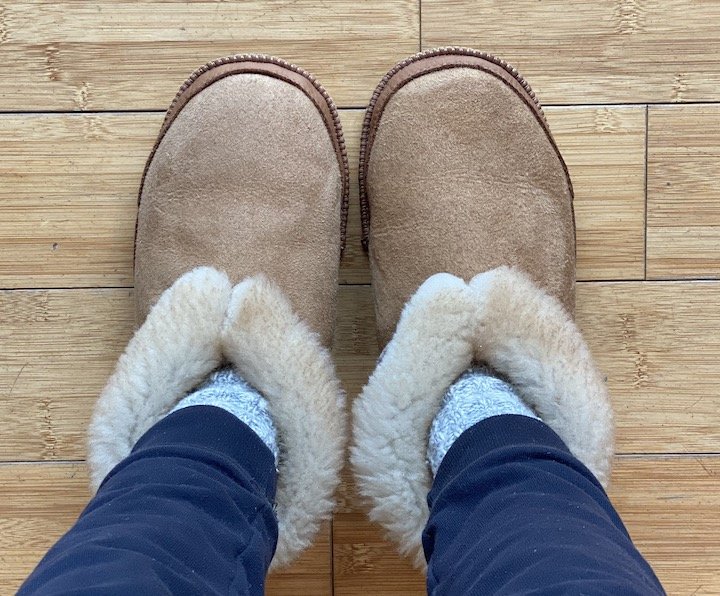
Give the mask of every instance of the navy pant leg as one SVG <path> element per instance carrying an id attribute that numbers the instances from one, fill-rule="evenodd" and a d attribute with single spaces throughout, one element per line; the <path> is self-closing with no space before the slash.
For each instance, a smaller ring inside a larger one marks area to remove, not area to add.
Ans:
<path id="1" fill-rule="evenodd" d="M 246 425 L 224 410 L 210 406 L 195 406 L 178 410 L 157 423 L 140 439 L 130 455 L 112 470 L 75 524 L 46 555 L 20 589 L 22 595 L 62 595 L 263 594 L 266 571 L 274 554 L 278 528 L 272 505 L 276 484 L 276 472 L 272 453 Z"/>
<path id="2" fill-rule="evenodd" d="M 588 469 L 572 456 L 562 440 L 544 423 L 528 417 L 504 414 L 481 421 L 462 434 L 448 452 L 441 465 L 428 498 L 430 517 L 422 540 L 428 563 L 428 592 L 433 595 L 518 595 L 522 594 L 647 595 L 664 594 L 663 588 L 648 564 L 634 546 L 622 522 L 601 486 Z"/>

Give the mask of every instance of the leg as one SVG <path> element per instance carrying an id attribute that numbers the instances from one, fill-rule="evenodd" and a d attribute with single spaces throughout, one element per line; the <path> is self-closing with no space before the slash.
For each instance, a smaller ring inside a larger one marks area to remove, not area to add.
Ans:
<path id="1" fill-rule="evenodd" d="M 663 590 L 653 571 L 634 546 L 623 524 L 597 480 L 569 451 L 557 434 L 539 420 L 521 415 L 506 414 L 482 420 L 461 434 L 442 461 L 429 496 L 430 518 L 423 539 L 428 565 L 428 593 L 436 594 L 515 594 L 535 591 L 542 594 L 577 593 L 588 594 L 664 594 Z"/>
<path id="2" fill-rule="evenodd" d="M 265 576 L 275 549 L 278 529 L 272 506 L 276 480 L 275 464 L 272 452 L 248 426 L 222 408 L 204 405 L 185 408 L 174 412 L 156 424 L 138 441 L 131 454 L 114 468 L 71 530 L 50 550 L 20 590 L 20 594 L 214 594 L 262 594 Z"/>
<path id="3" fill-rule="evenodd" d="M 359 489 L 372 503 L 371 517 L 383 524 L 406 552 L 412 553 L 423 529 L 423 550 L 428 562 L 428 587 L 431 594 L 517 594 L 521 593 L 662 594 L 662 587 L 633 544 L 597 478 L 607 478 L 610 450 L 607 396 L 578 333 L 556 303 L 536 290 L 532 296 L 528 280 L 507 270 L 469 284 L 445 274 L 428 279 L 408 303 L 397 330 L 362 395 L 355 401 L 355 442 L 353 458 Z M 460 374 L 476 358 L 490 363 L 490 369 L 476 369 Z M 507 381 L 487 372 L 500 366 Z M 426 504 L 419 499 L 423 493 L 430 495 Z"/>

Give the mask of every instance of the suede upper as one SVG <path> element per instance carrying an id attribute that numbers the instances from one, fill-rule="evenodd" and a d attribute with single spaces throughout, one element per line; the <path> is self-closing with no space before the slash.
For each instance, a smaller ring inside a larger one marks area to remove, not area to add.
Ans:
<path id="1" fill-rule="evenodd" d="M 574 311 L 575 235 L 571 187 L 564 164 L 532 101 L 503 79 L 478 67 L 454 66 L 416 76 L 392 94 L 371 132 L 374 136 L 367 160 L 366 182 L 370 216 L 369 247 L 380 345 L 385 345 L 390 338 L 406 301 L 423 281 L 435 272 L 449 272 L 469 280 L 476 274 L 501 265 L 513 265 L 527 272 L 540 286 L 559 299 L 570 313 Z"/>
<path id="2" fill-rule="evenodd" d="M 183 273 L 203 264 L 226 271 L 233 283 L 261 271 L 280 285 L 296 311 L 328 346 L 333 332 L 340 250 L 342 174 L 328 124 L 305 91 L 274 76 L 244 73 L 223 77 L 193 96 L 177 115 L 162 138 L 147 169 L 140 200 L 136 241 L 135 275 L 137 320 L 140 324 L 157 298 Z"/>

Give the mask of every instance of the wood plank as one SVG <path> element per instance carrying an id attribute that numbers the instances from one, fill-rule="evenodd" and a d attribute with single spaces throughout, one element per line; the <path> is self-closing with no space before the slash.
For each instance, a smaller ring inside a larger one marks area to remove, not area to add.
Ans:
<path id="1" fill-rule="evenodd" d="M 89 115 L 0 115 L 0 288 L 83 287 L 132 286 L 132 251 L 138 186 L 144 164 L 162 119 L 162 114 L 97 114 Z M 548 110 L 549 119 L 569 165 L 575 186 L 578 233 L 578 275 L 580 279 L 639 279 L 643 278 L 644 210 L 644 115 L 642 109 L 599 108 L 563 109 Z M 368 261 L 360 245 L 360 224 L 357 188 L 357 166 L 363 110 L 343 110 L 341 115 L 346 135 L 351 173 L 351 197 L 348 244 L 340 275 L 342 283 L 369 283 Z"/>
<path id="2" fill-rule="evenodd" d="M 671 458 L 619 458 L 613 473 L 609 494 L 639 549 L 649 561 L 669 594 L 686 595 L 710 595 L 720 593 L 720 457 L 673 457 Z"/>
<path id="3" fill-rule="evenodd" d="M 603 280 L 644 279 L 645 141 L 645 112 L 643 108 L 601 108 L 548 108 L 546 112 L 553 134 L 569 169 L 575 193 L 574 205 L 577 231 L 577 275 L 579 280 Z"/>
<path id="4" fill-rule="evenodd" d="M 0 507 L 0 549 L 4 563 L 0 567 L 0 583 L 7 594 L 14 593 L 51 545 L 69 528 L 87 503 L 89 496 L 86 472 L 84 464 L 0 464 L 0 482 L 2 486 L 2 503 Z"/>
<path id="5" fill-rule="evenodd" d="M 610 495 L 637 546 L 653 567 L 668 593 L 680 595 L 712 595 L 720 592 L 720 498 L 718 488 L 720 473 L 720 457 L 619 457 L 615 465 Z M 383 540 L 380 529 L 368 522 L 363 513 L 339 513 L 334 521 L 335 591 L 336 596 L 403 594 L 407 596 L 425 594 L 424 577 L 396 554 L 392 545 Z"/>
<path id="6" fill-rule="evenodd" d="M 132 291 L 125 289 L 114 290 L 0 291 L 0 409 L 0 419 L 5 421 L 0 432 L 0 460 L 84 459 L 86 426 L 94 403 L 131 335 L 134 322 Z"/>
<path id="7" fill-rule="evenodd" d="M 314 544 L 305 551 L 290 567 L 285 570 L 269 574 L 265 592 L 269 596 L 296 596 L 300 594 L 309 594 L 321 596 L 329 596 L 333 595 L 332 578 L 333 569 L 332 536 L 331 524 L 327 523 L 322 527 Z"/>
<path id="8" fill-rule="evenodd" d="M 715 365 L 720 358 L 720 341 L 715 330 L 720 326 L 720 314 L 715 306 L 720 282 L 596 282 L 578 284 L 578 320 L 602 370 L 606 373 L 617 416 L 617 448 L 620 453 L 659 453 L 716 452 L 720 439 L 720 369 Z M 0 428 L 0 460 L 84 459 L 84 434 L 91 407 L 132 331 L 132 299 L 130 290 L 108 290 L 0 291 L 0 342 L 3 346 L 0 364 L 0 418 L 9 422 Z M 371 288 L 364 286 L 344 286 L 340 289 L 338 320 L 334 354 L 339 374 L 350 397 L 358 394 L 371 372 L 378 355 Z"/>
<path id="9" fill-rule="evenodd" d="M 3 488 L 3 499 L 0 508 L 0 550 L 4 564 L 0 568 L 0 583 L 8 593 L 14 593 L 44 554 L 73 523 L 89 499 L 86 470 L 83 463 L 54 463 L 50 464 L 0 464 L 0 484 Z M 269 576 L 267 594 L 275 596 L 305 594 L 331 595 L 331 570 L 330 529 L 327 525 L 322 531 L 315 545 L 310 549 L 288 570 Z"/>
<path id="10" fill-rule="evenodd" d="M 0 116 L 0 282 L 0 287 L 132 286 L 133 282 L 132 261 L 138 187 L 144 165 L 162 120 L 162 114 L 46 115 Z"/>
<path id="11" fill-rule="evenodd" d="M 370 594 L 374 596 L 418 596 L 426 594 L 424 574 L 414 569 L 408 560 L 399 556 L 393 545 L 383 539 L 382 529 L 369 522 L 363 512 L 353 514 L 337 514 L 334 523 L 333 545 L 335 566 L 334 575 L 335 596 L 358 596 Z"/>
<path id="12" fill-rule="evenodd" d="M 48 2 L 41 0 L 21 0 L 5 4 L 0 15 L 0 43 L 3 49 L 0 64 L 0 110 L 84 110 L 165 109 L 185 78 L 199 66 L 215 58 L 244 52 L 275 54 L 312 71 L 321 79 L 340 106 L 364 106 L 375 83 L 394 62 L 419 49 L 419 7 L 415 0 L 365 0 L 360 11 L 356 2 L 342 1 L 319 3 L 308 0 L 253 0 L 240 3 L 180 0 L 128 2 L 111 0 Z"/>
<path id="13" fill-rule="evenodd" d="M 471 46 L 497 55 L 509 61 L 526 76 L 544 103 L 641 103 L 719 100 L 720 96 L 720 3 L 677 0 L 658 2 L 631 0 L 605 0 L 572 4 L 572 9 L 562 0 L 543 1 L 525 0 L 509 3 L 498 0 L 479 2 L 472 0 L 422 0 L 422 48 L 449 45 Z"/>
<path id="14" fill-rule="evenodd" d="M 720 176 L 720 105 L 699 105 L 697 106 L 651 107 L 649 112 L 648 151 L 647 258 L 647 278 L 720 278 L 720 203 L 717 191 L 717 181 Z"/>
<path id="15" fill-rule="evenodd" d="M 720 369 L 716 364 L 720 358 L 720 340 L 716 331 L 720 322 L 720 315 L 716 306 L 720 285 L 714 282 L 674 283 L 670 282 L 634 283 L 614 283 L 578 284 L 577 318 L 601 370 L 606 373 L 616 415 L 616 449 L 621 453 L 662 453 L 717 452 L 720 441 Z"/>

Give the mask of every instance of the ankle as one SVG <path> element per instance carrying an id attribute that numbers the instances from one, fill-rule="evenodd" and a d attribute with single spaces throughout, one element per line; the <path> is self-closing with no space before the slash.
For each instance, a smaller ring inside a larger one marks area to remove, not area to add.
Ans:
<path id="1" fill-rule="evenodd" d="M 274 460 L 277 466 L 279 452 L 277 442 L 277 432 L 270 414 L 268 402 L 261 394 L 230 367 L 224 367 L 210 374 L 206 381 L 194 391 L 186 396 L 175 406 L 171 412 L 187 407 L 199 405 L 208 405 L 221 408 L 233 415 L 253 430 L 273 454 Z"/>
<path id="2" fill-rule="evenodd" d="M 431 426 L 428 445 L 428 460 L 434 476 L 445 455 L 461 434 L 479 422 L 490 417 L 508 414 L 522 415 L 532 418 L 538 418 L 531 408 L 520 398 L 509 383 L 487 366 L 480 364 L 470 368 L 453 383 L 446 393 L 441 406 Z"/>

